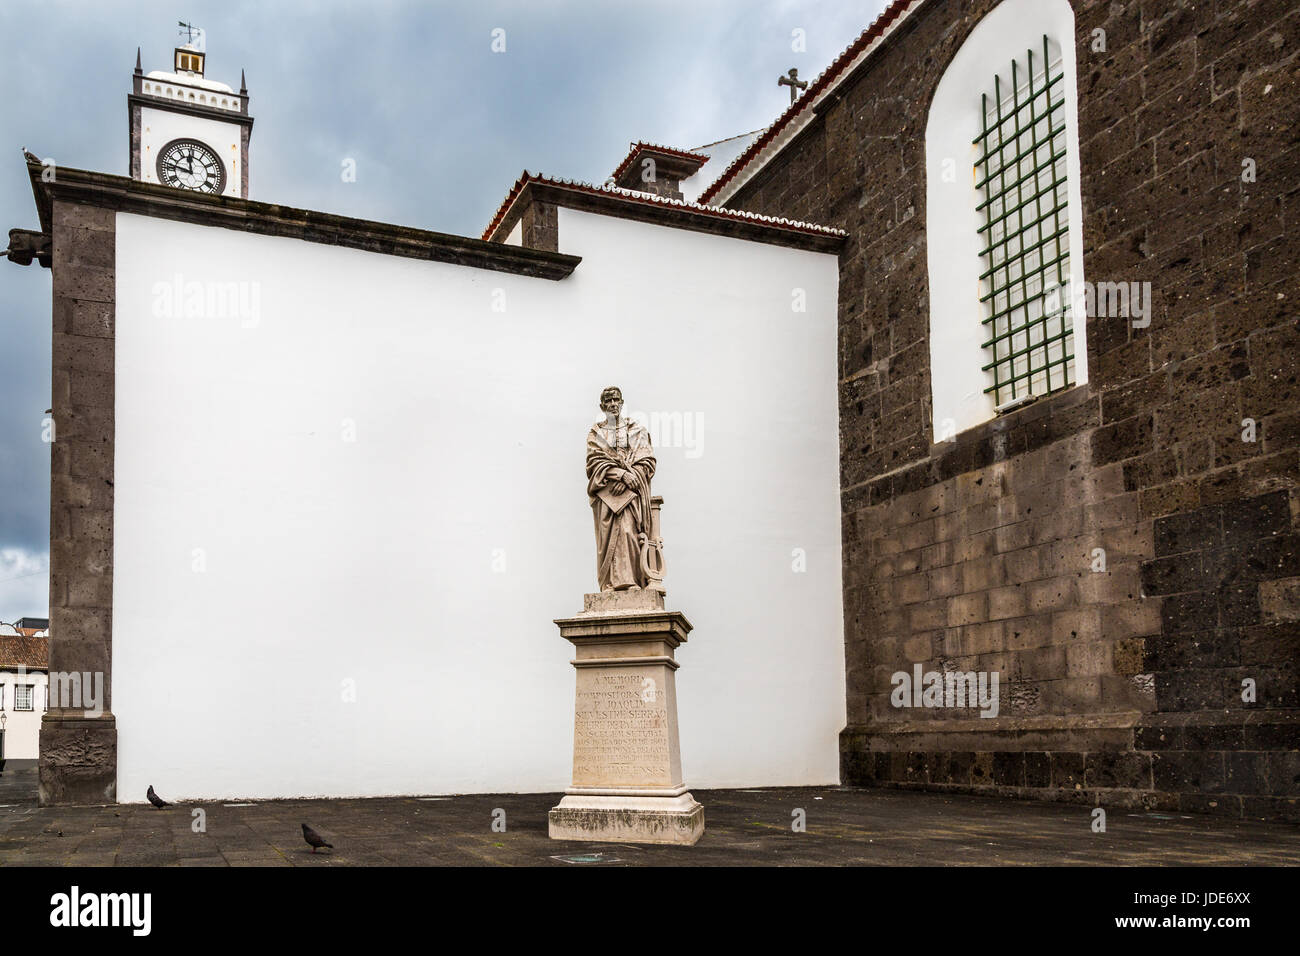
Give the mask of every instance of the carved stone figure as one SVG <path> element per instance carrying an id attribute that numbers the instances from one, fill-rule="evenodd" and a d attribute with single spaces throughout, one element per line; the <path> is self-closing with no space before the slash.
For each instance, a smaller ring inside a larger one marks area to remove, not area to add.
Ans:
<path id="1" fill-rule="evenodd" d="M 587 437 L 586 462 L 587 488 L 593 512 L 597 549 L 597 572 L 600 591 L 639 589 L 651 586 L 662 576 L 662 561 L 658 565 L 659 573 L 652 577 L 654 563 L 642 555 L 658 543 L 653 518 L 651 480 L 657 468 L 649 435 L 643 426 L 622 416 L 623 401 L 620 389 L 611 386 L 601 393 L 600 406 L 606 417 L 592 426 Z"/>
<path id="2" fill-rule="evenodd" d="M 575 617 L 556 619 L 562 637 L 574 645 L 576 681 L 572 784 L 548 815 L 548 836 L 568 841 L 694 845 L 705 831 L 704 810 L 684 785 L 678 729 L 675 649 L 686 641 L 692 626 L 680 611 L 666 609 L 659 511 L 663 499 L 650 495 L 656 461 L 646 428 L 622 416 L 623 398 L 618 387 L 603 390 L 599 403 L 606 417 L 592 426 L 587 437 L 586 471 L 597 542 L 599 592 L 583 594 L 584 611 Z"/>

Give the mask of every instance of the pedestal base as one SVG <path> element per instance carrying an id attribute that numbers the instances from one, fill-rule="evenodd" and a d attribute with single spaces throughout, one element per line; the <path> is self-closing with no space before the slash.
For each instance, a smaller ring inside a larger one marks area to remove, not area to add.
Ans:
<path id="1" fill-rule="evenodd" d="M 704 808 L 694 800 L 683 781 L 680 757 L 675 686 L 675 649 L 684 642 L 692 626 L 680 612 L 665 610 L 662 592 L 640 590 L 585 595 L 583 614 L 556 621 L 562 636 L 574 645 L 576 682 L 572 784 L 548 816 L 550 838 L 602 842 L 694 845 L 704 832 Z"/>
<path id="2" fill-rule="evenodd" d="M 568 794 L 548 813 L 548 833 L 550 838 L 592 842 L 694 845 L 704 833 L 704 809 L 687 791 L 677 796 Z"/>

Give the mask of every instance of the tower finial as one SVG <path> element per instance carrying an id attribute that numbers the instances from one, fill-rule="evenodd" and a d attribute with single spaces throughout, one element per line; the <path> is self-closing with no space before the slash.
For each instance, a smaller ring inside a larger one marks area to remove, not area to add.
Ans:
<path id="1" fill-rule="evenodd" d="M 134 73 L 138 75 L 142 74 L 141 51 L 140 46 L 137 49 L 137 61 L 135 67 Z"/>
<path id="2" fill-rule="evenodd" d="M 245 77 L 243 68 L 241 68 L 241 83 L 240 94 L 247 96 L 247 91 Z"/>

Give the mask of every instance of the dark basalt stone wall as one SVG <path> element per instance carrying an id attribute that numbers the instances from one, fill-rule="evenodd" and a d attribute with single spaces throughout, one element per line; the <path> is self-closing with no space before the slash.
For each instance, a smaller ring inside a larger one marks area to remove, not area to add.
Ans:
<path id="1" fill-rule="evenodd" d="M 1075 0 L 1085 269 L 1089 281 L 1151 282 L 1151 325 L 1136 329 L 1125 317 L 1087 320 L 1089 383 L 1006 414 L 947 443 L 931 444 L 924 134 L 930 100 L 947 63 L 996 0 L 927 0 L 884 44 L 794 141 L 726 203 L 731 207 L 843 228 L 850 234 L 840 257 L 839 368 L 848 725 L 841 736 L 843 783 L 1002 793 L 1099 805 L 1195 810 L 1249 817 L 1300 819 L 1300 538 L 1297 534 L 1300 478 L 1300 12 L 1290 0 L 1180 2 Z M 890 676 L 919 664 L 926 671 L 996 671 L 1002 677 L 999 716 L 981 719 L 976 710 L 895 707 Z M 1097 29 L 1105 30 L 1106 50 L 1093 50 Z"/>

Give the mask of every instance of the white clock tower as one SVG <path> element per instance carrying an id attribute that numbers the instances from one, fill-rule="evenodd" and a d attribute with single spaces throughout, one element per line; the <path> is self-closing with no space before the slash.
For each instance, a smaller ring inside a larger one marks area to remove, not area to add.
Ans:
<path id="1" fill-rule="evenodd" d="M 206 51 L 202 31 L 187 26 L 188 40 L 174 51 L 174 70 L 142 73 L 139 50 L 133 77 L 133 91 L 128 97 L 130 128 L 130 176 L 135 179 L 209 194 L 247 198 L 249 185 L 248 152 L 253 120 L 248 113 L 248 94 L 241 72 L 241 87 L 238 94 L 228 85 L 205 78 Z"/>

